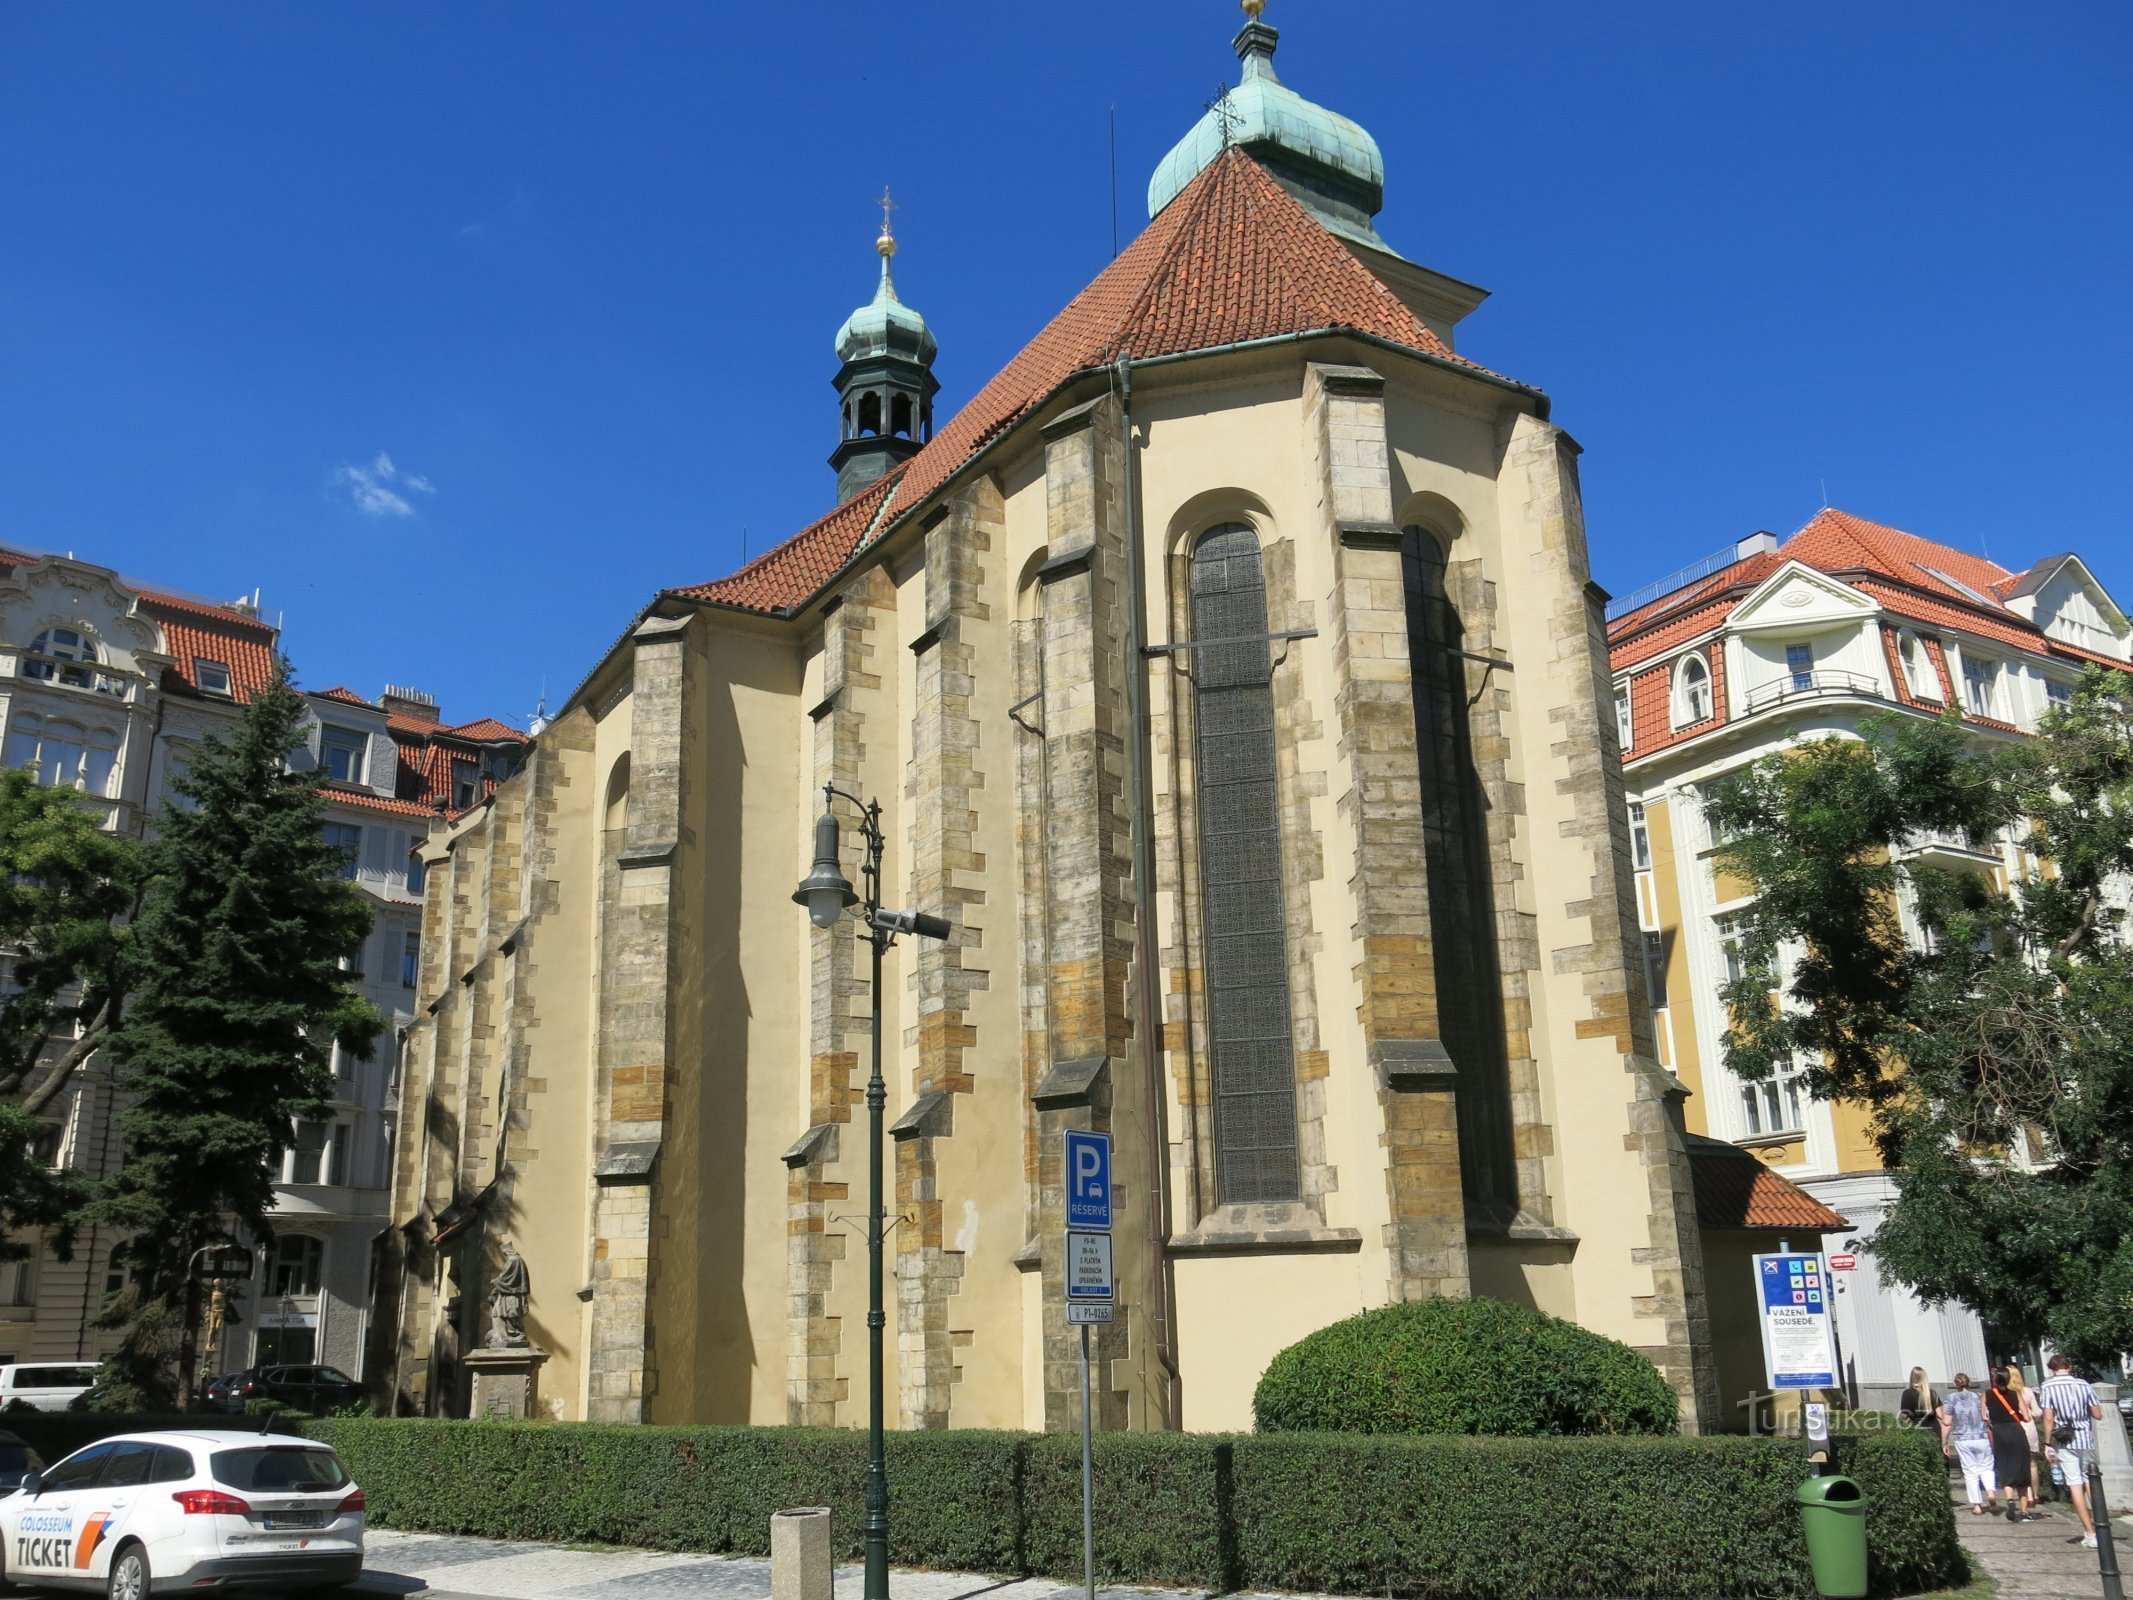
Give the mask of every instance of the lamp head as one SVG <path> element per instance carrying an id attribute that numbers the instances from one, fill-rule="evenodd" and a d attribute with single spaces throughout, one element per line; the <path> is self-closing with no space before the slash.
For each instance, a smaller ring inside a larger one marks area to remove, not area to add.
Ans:
<path id="1" fill-rule="evenodd" d="M 849 881 L 842 874 L 839 861 L 839 828 L 834 814 L 827 810 L 817 821 L 813 867 L 793 893 L 793 901 L 806 907 L 814 927 L 826 929 L 834 926 L 847 908 L 857 903 L 858 897 Z"/>

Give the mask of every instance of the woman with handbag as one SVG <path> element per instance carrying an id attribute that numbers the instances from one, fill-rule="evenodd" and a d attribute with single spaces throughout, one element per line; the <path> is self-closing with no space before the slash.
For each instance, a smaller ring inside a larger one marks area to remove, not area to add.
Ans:
<path id="1" fill-rule="evenodd" d="M 2011 1367 L 2001 1369 L 1983 1399 L 1990 1439 L 1994 1481 L 2005 1499 L 2004 1514 L 2008 1521 L 2020 1521 L 2027 1501 L 2031 1498 L 2033 1481 L 2031 1451 L 2034 1436 L 2033 1427 L 2025 1417 L 2018 1372 Z"/>

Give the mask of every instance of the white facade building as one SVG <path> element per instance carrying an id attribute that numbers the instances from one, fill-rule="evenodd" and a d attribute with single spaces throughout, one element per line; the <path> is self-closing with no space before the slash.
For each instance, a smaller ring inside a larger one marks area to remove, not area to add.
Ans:
<path id="1" fill-rule="evenodd" d="M 1843 1362 L 1859 1403 L 1892 1407 L 1914 1364 L 1943 1386 L 1956 1370 L 1980 1375 L 1989 1359 L 2023 1359 L 2034 1374 L 2035 1352 L 2000 1337 L 1960 1306 L 1932 1308 L 1879 1276 L 1868 1240 L 1894 1197 L 1861 1107 L 1812 1100 L 1799 1076 L 1748 1085 L 1724 1067 L 1722 986 L 1739 971 L 1732 920 L 1750 902 L 1749 887 L 1717 871 L 1702 798 L 1756 760 L 1810 738 L 1855 735 L 1863 717 L 1895 711 L 1937 717 L 1953 704 L 1982 739 L 2028 734 L 2092 661 L 2123 666 L 2133 654 L 2128 620 L 2075 555 L 2052 556 L 2017 574 L 1977 556 L 1829 509 L 1785 542 L 1761 533 L 1716 559 L 1630 596 L 1610 609 L 1609 637 L 1648 990 L 1662 1059 L 1690 1091 L 1688 1128 L 1747 1148 L 1850 1222 L 1827 1248 L 1857 1257 L 1857 1267 L 1834 1273 Z M 1892 842 L 1898 855 L 1936 855 L 2001 875 L 2025 868 L 2013 842 L 1934 836 Z"/>

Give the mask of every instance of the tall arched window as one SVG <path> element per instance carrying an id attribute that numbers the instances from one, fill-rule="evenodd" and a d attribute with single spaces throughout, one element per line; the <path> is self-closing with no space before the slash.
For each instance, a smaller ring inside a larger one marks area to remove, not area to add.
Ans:
<path id="1" fill-rule="evenodd" d="M 1258 536 L 1252 526 L 1231 522 L 1212 527 L 1195 542 L 1190 565 L 1191 654 L 1197 724 L 1197 795 L 1218 1193 L 1225 1203 L 1294 1201 L 1300 1194 L 1295 1076 L 1289 1000 L 1273 702 L 1270 681 L 1266 592 Z"/>
<path id="2" fill-rule="evenodd" d="M 1471 1197 L 1517 1205 L 1517 1193 L 1491 863 L 1486 828 L 1487 800 L 1472 753 L 1462 622 L 1447 592 L 1445 550 L 1436 536 L 1424 527 L 1408 527 L 1401 538 L 1421 788 L 1425 859 L 1440 1040 L 1458 1072 L 1456 1095 L 1463 1191 Z"/>
<path id="3" fill-rule="evenodd" d="M 1701 655 L 1693 653 L 1683 658 L 1676 675 L 1674 701 L 1674 723 L 1676 727 L 1686 727 L 1709 720 L 1713 714 L 1713 694 L 1709 669 Z"/>
<path id="4" fill-rule="evenodd" d="M 1943 699 L 1940 680 L 1918 635 L 1905 629 L 1899 635 L 1899 652 L 1906 681 L 1910 692 L 1915 698 L 1937 702 Z"/>

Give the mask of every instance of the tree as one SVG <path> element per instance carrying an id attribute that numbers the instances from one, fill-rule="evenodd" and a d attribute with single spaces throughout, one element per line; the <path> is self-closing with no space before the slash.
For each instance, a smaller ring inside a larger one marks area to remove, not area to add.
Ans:
<path id="1" fill-rule="evenodd" d="M 1801 1062 L 1816 1096 L 1863 1103 L 1897 1197 L 1872 1242 L 1882 1268 L 1930 1302 L 1959 1301 L 2019 1337 L 2045 1337 L 2083 1361 L 2106 1362 L 2133 1345 L 2133 956 L 2122 899 L 2133 878 L 2133 688 L 2123 673 L 2097 666 L 2027 742 L 1986 746 L 1956 720 L 1874 719 L 1861 740 L 1821 739 L 1766 760 L 1706 799 L 1715 827 L 1731 836 L 1719 851 L 1719 868 L 1744 876 L 1758 898 L 1742 918 L 1743 975 L 1728 985 L 1727 1065 L 1751 1081 Z M 2010 877 L 1892 854 L 1891 845 L 1923 834 L 2014 837 L 2034 865 Z M 1915 935 L 1907 938 L 1900 904 L 1909 903 Z"/>
<path id="2" fill-rule="evenodd" d="M 366 1050 L 384 1021 L 355 991 L 340 962 L 358 953 L 373 921 L 363 895 L 344 875 L 345 857 L 324 839 L 319 775 L 288 772 L 287 757 L 300 745 L 305 708 L 283 670 L 249 705 L 228 743 L 211 738 L 174 788 L 187 804 L 166 806 L 147 850 L 152 877 L 130 940 L 131 995 L 122 1022 L 108 1040 L 125 1106 L 117 1120 L 127 1158 L 83 1215 L 129 1234 L 120 1251 L 132 1281 L 104 1312 L 104 1323 L 128 1330 L 108 1386 L 113 1403 L 182 1403 L 192 1390 L 197 1303 L 189 1266 L 200 1247 L 233 1238 L 270 1242 L 274 1182 L 297 1120 L 323 1118 L 330 1092 L 329 1046 Z"/>
<path id="3" fill-rule="evenodd" d="M 68 1238 L 67 1216 L 85 1197 L 85 1187 L 74 1173 L 51 1166 L 38 1148 L 42 1112 L 110 1033 L 123 993 L 124 919 L 134 907 L 140 881 L 139 849 L 132 841 L 104 831 L 73 790 L 41 787 L 30 770 L 0 771 L 0 950 L 7 952 L 7 991 L 0 1001 L 0 1232 L 0 1261 L 19 1258 L 27 1248 L 12 1242 L 13 1231 L 29 1227 L 57 1228 L 62 1252 Z"/>

